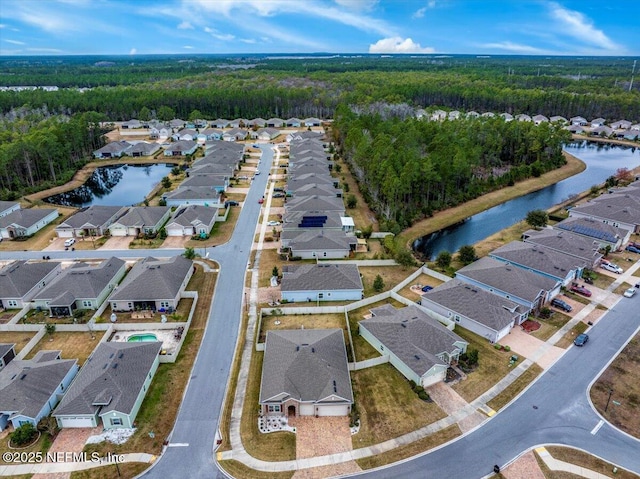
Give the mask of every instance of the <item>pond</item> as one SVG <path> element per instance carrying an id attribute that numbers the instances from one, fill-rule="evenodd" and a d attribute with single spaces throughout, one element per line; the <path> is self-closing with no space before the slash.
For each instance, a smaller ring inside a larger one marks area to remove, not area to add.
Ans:
<path id="1" fill-rule="evenodd" d="M 82 186 L 70 191 L 45 198 L 45 202 L 61 205 L 77 207 L 83 207 L 93 205 L 118 206 L 129 206 L 142 202 L 147 194 L 160 182 L 163 177 L 168 175 L 174 165 L 168 164 L 152 164 L 150 165 L 116 165 L 97 168 L 91 176 Z"/>
<path id="2" fill-rule="evenodd" d="M 594 185 L 602 183 L 618 169 L 625 167 L 631 169 L 640 165 L 640 149 L 637 148 L 582 141 L 566 145 L 565 150 L 585 162 L 587 167 L 583 172 L 540 190 L 509 201 L 468 218 L 463 222 L 415 240 L 412 248 L 430 260 L 443 250 L 454 252 L 464 245 L 473 244 L 497 232 L 522 220 L 531 209 L 546 209 L 588 189 Z"/>

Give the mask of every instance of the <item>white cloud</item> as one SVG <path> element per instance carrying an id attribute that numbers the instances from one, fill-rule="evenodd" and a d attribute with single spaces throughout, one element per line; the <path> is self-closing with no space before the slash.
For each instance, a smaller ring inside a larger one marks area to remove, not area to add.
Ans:
<path id="1" fill-rule="evenodd" d="M 378 0 L 334 0 L 336 4 L 349 9 L 356 10 L 370 10 L 374 8 L 379 2 Z"/>
<path id="2" fill-rule="evenodd" d="M 193 25 L 189 22 L 185 20 L 178 25 L 177 28 L 183 30 L 192 29 L 190 30 L 194 29 Z"/>
<path id="3" fill-rule="evenodd" d="M 25 50 L 30 52 L 51 53 L 61 53 L 64 51 L 59 49 L 53 48 L 26 48 Z"/>
<path id="4" fill-rule="evenodd" d="M 219 40 L 224 41 L 230 41 L 235 39 L 235 35 L 222 33 L 215 29 L 208 27 L 204 27 L 204 31 L 209 34 L 213 37 Z"/>
<path id="5" fill-rule="evenodd" d="M 27 43 L 20 41 L 8 39 L 4 39 L 5 42 L 16 45 L 24 45 Z"/>
<path id="6" fill-rule="evenodd" d="M 558 23 L 559 29 L 558 33 L 568 35 L 589 45 L 593 45 L 601 49 L 620 52 L 621 47 L 614 42 L 601 30 L 594 26 L 593 21 L 580 12 L 565 8 L 557 3 L 553 2 L 549 4 L 551 17 Z"/>
<path id="7" fill-rule="evenodd" d="M 422 47 L 419 43 L 415 43 L 411 38 L 404 39 L 398 36 L 395 37 L 385 38 L 369 46 L 369 53 L 396 53 L 400 54 L 411 53 L 433 53 L 435 50 L 431 47 Z"/>
<path id="8" fill-rule="evenodd" d="M 137 49 L 135 48 L 131 48 L 130 52 L 129 50 L 129 55 L 135 55 L 137 53 Z"/>
<path id="9" fill-rule="evenodd" d="M 427 9 L 427 7 L 423 7 L 419 9 L 412 15 L 412 18 L 423 18 L 425 13 Z"/>
<path id="10" fill-rule="evenodd" d="M 481 48 L 488 49 L 493 49 L 504 50 L 516 53 L 531 54 L 541 54 L 546 52 L 538 48 L 527 45 L 519 44 L 508 41 L 504 41 L 502 42 L 488 43 L 477 45 Z"/>
<path id="11" fill-rule="evenodd" d="M 193 49 L 194 47 L 190 45 L 186 45 L 182 47 L 185 49 Z"/>
<path id="12" fill-rule="evenodd" d="M 5 28 L 6 28 L 6 24 L 0 24 L 0 29 Z"/>
<path id="13" fill-rule="evenodd" d="M 257 43 L 255 39 L 247 38 L 241 38 L 240 41 L 247 44 L 255 44 Z"/>

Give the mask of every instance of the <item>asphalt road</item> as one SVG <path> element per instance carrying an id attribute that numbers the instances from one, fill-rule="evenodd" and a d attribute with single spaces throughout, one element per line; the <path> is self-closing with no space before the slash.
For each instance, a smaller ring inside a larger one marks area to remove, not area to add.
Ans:
<path id="1" fill-rule="evenodd" d="M 494 465 L 503 466 L 523 452 L 535 446 L 547 444 L 568 445 L 582 449 L 636 473 L 640 473 L 640 441 L 619 431 L 605 423 L 595 432 L 601 418 L 591 406 L 588 396 L 589 387 L 616 354 L 639 330 L 640 323 L 637 311 L 640 306 L 640 297 L 624 298 L 589 331 L 590 341 L 583 347 L 572 346 L 562 358 L 512 404 L 470 434 L 437 450 L 399 464 L 357 475 L 369 478 L 480 478 L 492 473 Z"/>

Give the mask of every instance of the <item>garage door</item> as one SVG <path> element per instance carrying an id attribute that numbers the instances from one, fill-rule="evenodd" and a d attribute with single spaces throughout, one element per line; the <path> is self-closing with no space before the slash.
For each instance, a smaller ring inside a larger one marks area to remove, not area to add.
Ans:
<path id="1" fill-rule="evenodd" d="M 114 228 L 110 230 L 111 237 L 112 236 L 126 236 L 126 235 L 127 232 L 125 228 Z"/>
<path id="2" fill-rule="evenodd" d="M 344 416 L 348 415 L 349 411 L 348 405 L 325 405 L 321 406 L 318 406 L 318 416 Z"/>
<path id="3" fill-rule="evenodd" d="M 73 231 L 71 230 L 59 230 L 61 231 L 57 231 L 58 237 L 64 238 L 68 238 L 73 236 Z"/>
<path id="4" fill-rule="evenodd" d="M 183 236 L 183 229 L 181 228 L 170 228 L 168 229 L 167 230 L 167 235 L 170 236 Z"/>
<path id="5" fill-rule="evenodd" d="M 89 417 L 90 418 L 84 417 L 66 417 L 64 418 L 60 418 L 60 424 L 62 428 L 80 428 L 95 427 L 96 425 L 93 418 Z"/>

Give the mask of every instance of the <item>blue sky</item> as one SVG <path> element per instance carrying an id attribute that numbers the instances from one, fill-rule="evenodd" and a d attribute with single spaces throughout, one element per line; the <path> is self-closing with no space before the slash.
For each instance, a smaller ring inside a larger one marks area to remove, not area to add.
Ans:
<path id="1" fill-rule="evenodd" d="M 0 0 L 0 55 L 86 54 L 239 53 L 294 53 L 317 52 L 346 53 L 440 53 L 574 55 L 640 55 L 640 1 L 615 2 L 588 0 L 196 0 Z"/>

